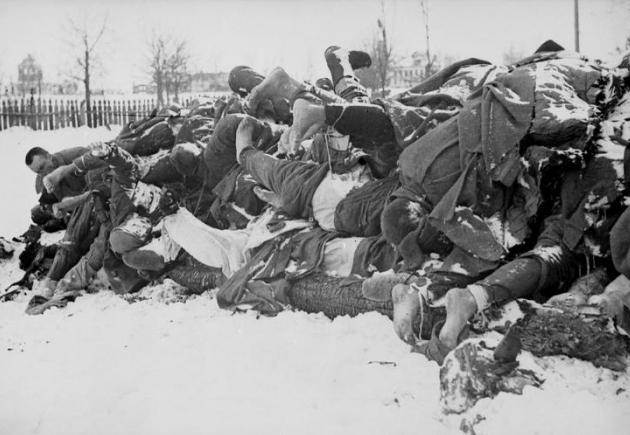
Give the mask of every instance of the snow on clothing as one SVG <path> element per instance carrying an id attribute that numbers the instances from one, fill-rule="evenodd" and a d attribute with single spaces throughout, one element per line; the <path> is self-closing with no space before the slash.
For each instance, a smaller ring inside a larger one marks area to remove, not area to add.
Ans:
<path id="1" fill-rule="evenodd" d="M 325 107 L 326 123 L 342 134 L 349 135 L 353 146 L 361 149 L 369 155 L 369 163 L 375 176 L 379 178 L 386 176 L 396 167 L 399 154 L 406 145 L 405 139 L 424 123 L 430 113 L 433 121 L 427 126 L 427 130 L 448 119 L 455 111 L 432 115 L 432 108 L 455 106 L 459 107 L 466 98 L 496 76 L 503 68 L 491 65 L 476 59 L 468 59 L 445 68 L 414 89 L 423 89 L 423 96 L 406 93 L 394 99 L 378 99 L 369 104 L 349 99 L 349 103 L 328 102 Z M 452 91 L 457 87 L 457 92 Z"/>
<path id="2" fill-rule="evenodd" d="M 161 150 L 167 150 L 172 148 L 175 143 L 175 138 L 165 119 L 159 115 L 151 118 L 147 118 L 128 124 L 116 138 L 116 144 L 131 154 L 141 156 L 149 156 L 159 152 Z"/>
<path id="3" fill-rule="evenodd" d="M 511 246 L 523 242 L 530 233 L 527 223 L 537 211 L 538 196 L 537 181 L 528 176 L 519 151 L 519 142 L 532 140 L 528 133 L 539 134 L 541 128 L 547 128 L 553 134 L 550 123 L 536 123 L 536 119 L 554 120 L 565 128 L 573 125 L 572 133 L 558 138 L 566 142 L 554 142 L 556 147 L 570 146 L 579 138 L 583 148 L 586 126 L 592 119 L 583 112 L 576 114 L 583 117 L 573 121 L 551 117 L 556 106 L 570 106 L 581 95 L 594 94 L 589 90 L 596 82 L 594 72 L 596 68 L 587 62 L 577 63 L 572 59 L 551 59 L 542 64 L 535 63 L 522 66 L 484 86 L 480 95 L 468 101 L 458 116 L 442 124 L 405 149 L 399 159 L 402 187 L 395 195 L 413 200 L 419 198 L 429 207 L 426 211 L 430 223 L 440 230 L 456 245 L 484 260 L 496 263 Z M 493 229 L 482 221 L 495 216 L 502 222 L 503 233 L 507 228 L 511 238 L 499 240 L 493 235 Z M 562 80 L 574 82 L 575 88 L 564 86 L 565 92 L 550 92 L 554 85 L 536 86 L 539 80 Z M 557 74 L 536 74 L 541 70 L 553 69 Z M 479 244 L 478 240 L 484 233 L 487 244 Z M 537 131 L 530 129 L 530 125 L 541 126 Z M 474 216 L 460 207 L 469 207 Z"/>

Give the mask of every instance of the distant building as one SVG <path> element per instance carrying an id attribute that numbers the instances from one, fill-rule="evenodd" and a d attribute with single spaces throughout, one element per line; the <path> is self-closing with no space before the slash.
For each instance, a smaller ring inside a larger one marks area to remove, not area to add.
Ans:
<path id="1" fill-rule="evenodd" d="M 155 94 L 157 91 L 156 86 L 153 84 L 133 84 L 132 90 L 133 94 L 137 94 L 141 93 L 148 94 Z"/>
<path id="2" fill-rule="evenodd" d="M 392 69 L 389 86 L 392 88 L 409 88 L 421 82 L 424 77 L 426 64 L 425 56 L 419 52 L 415 52 L 409 57 L 404 59 L 394 67 Z"/>
<path id="3" fill-rule="evenodd" d="M 194 93 L 228 91 L 229 89 L 227 82 L 228 78 L 228 74 L 224 72 L 212 73 L 199 72 L 191 75 L 190 80 L 190 92 Z"/>
<path id="4" fill-rule="evenodd" d="M 18 85 L 19 91 L 23 96 L 30 93 L 33 94 L 37 94 L 41 93 L 41 88 L 43 76 L 42 68 L 36 61 L 32 55 L 28 54 L 20 63 L 18 66 Z"/>

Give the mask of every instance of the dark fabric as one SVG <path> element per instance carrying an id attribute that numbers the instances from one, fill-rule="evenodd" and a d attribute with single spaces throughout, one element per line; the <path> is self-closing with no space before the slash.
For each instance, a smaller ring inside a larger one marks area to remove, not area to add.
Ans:
<path id="1" fill-rule="evenodd" d="M 116 139 L 121 140 L 128 139 L 132 139 L 140 136 L 145 131 L 149 129 L 155 125 L 160 123 L 164 121 L 164 116 L 157 116 L 157 107 L 149 116 L 136 121 L 131 121 L 123 126 Z"/>
<path id="2" fill-rule="evenodd" d="M 374 104 L 338 104 L 332 103 L 325 105 L 325 111 L 326 123 L 334 128 L 340 133 L 346 135 L 350 135 L 353 140 L 361 143 L 368 142 L 376 144 L 388 142 L 395 140 L 394 131 L 390 120 L 382 106 Z"/>
<path id="3" fill-rule="evenodd" d="M 60 280 L 79 260 L 88 250 L 99 231 L 100 224 L 92 212 L 94 203 L 94 199 L 90 199 L 80 204 L 73 212 L 68 224 L 66 232 L 61 242 L 47 276 L 54 281 Z"/>
<path id="4" fill-rule="evenodd" d="M 139 176 L 137 162 L 131 154 L 119 147 L 113 144 L 108 144 L 105 149 L 104 155 L 96 155 L 96 153 L 90 152 L 74 160 L 75 167 L 81 172 L 85 172 L 108 165 L 112 168 L 113 176 L 111 184 L 110 207 L 110 215 L 113 226 L 120 225 L 136 208 L 129 196 L 128 192 L 133 190 L 137 181 Z"/>
<path id="5" fill-rule="evenodd" d="M 221 119 L 217 124 L 214 132 L 208 143 L 204 152 L 204 159 L 207 171 L 206 176 L 206 188 L 212 190 L 231 169 L 237 163 L 236 158 L 236 148 L 235 144 L 237 131 L 241 123 L 246 119 L 254 124 L 254 131 L 252 135 L 255 144 L 262 139 L 265 142 L 262 147 L 271 141 L 271 135 L 268 126 L 264 123 L 242 114 L 231 114 Z"/>
<path id="6" fill-rule="evenodd" d="M 534 106 L 534 90 L 537 83 L 528 68 L 519 68 L 508 74 L 501 75 L 492 82 L 485 85 L 480 100 L 471 102 L 465 105 L 458 118 L 460 148 L 469 153 L 482 153 L 487 167 L 492 180 L 500 182 L 509 187 L 516 179 L 515 164 L 519 157 L 518 145 L 529 129 L 533 114 Z M 462 160 L 466 161 L 468 156 L 462 154 Z"/>
<path id="7" fill-rule="evenodd" d="M 388 175 L 396 166 L 400 149 L 397 144 L 393 128 L 390 120 L 381 106 L 370 104 L 327 104 L 325 108 L 326 123 L 343 135 L 349 135 L 354 147 L 362 149 L 367 155 L 366 159 L 375 177 L 382 178 Z"/>
<path id="8" fill-rule="evenodd" d="M 164 275 L 169 278 L 188 289 L 192 294 L 200 294 L 206 291 L 216 288 L 225 282 L 226 279 L 220 269 L 210 267 L 203 264 L 186 254 L 185 258 L 178 262 L 176 266 L 169 269 Z"/>
<path id="9" fill-rule="evenodd" d="M 369 277 L 376 271 L 382 272 L 394 268 L 397 262 L 398 255 L 393 245 L 380 236 L 366 237 L 360 242 L 355 252 L 352 267 L 351 274 L 365 277 Z"/>
<path id="10" fill-rule="evenodd" d="M 338 236 L 334 233 L 324 231 L 319 228 L 314 228 L 308 231 L 293 232 L 281 235 L 261 246 L 244 267 L 238 271 L 221 286 L 217 295 L 217 300 L 221 308 L 243 304 L 254 304 L 260 312 L 273 312 L 277 307 L 258 291 L 260 287 L 249 282 L 270 282 L 280 280 L 286 280 L 290 281 L 299 280 L 313 273 L 318 271 L 324 259 L 324 247 L 328 241 Z M 294 264 L 295 268 L 287 269 L 290 264 Z"/>
<path id="11" fill-rule="evenodd" d="M 436 206 L 453 186 L 462 173 L 459 144 L 459 134 L 457 118 L 452 118 L 431 131 L 403 150 L 399 158 L 400 174 L 401 183 L 403 187 L 417 197 L 425 198 L 432 207 Z"/>
<path id="12" fill-rule="evenodd" d="M 116 142 L 122 149 L 134 155 L 143 156 L 148 156 L 157 153 L 159 150 L 172 148 L 175 143 L 175 138 L 170 128 L 164 119 L 155 118 L 140 127 L 140 128 L 127 135 L 118 138 Z"/>
<path id="13" fill-rule="evenodd" d="M 123 294 L 136 292 L 148 283 L 148 282 L 138 275 L 137 271 L 124 264 L 120 258 L 109 249 L 104 256 L 103 267 L 106 273 L 110 285 L 113 291 L 118 294 Z"/>
<path id="14" fill-rule="evenodd" d="M 160 254 L 147 247 L 144 247 L 124 253 L 121 257 L 124 264 L 139 271 L 162 272 L 166 265 L 164 257 Z"/>
<path id="15" fill-rule="evenodd" d="M 265 262 L 274 250 L 278 248 L 288 235 L 268 241 L 260 247 L 259 247 L 248 262 L 225 282 L 220 286 L 216 296 L 219 308 L 228 308 L 244 303 L 251 303 L 255 306 L 259 304 L 264 305 L 266 301 L 256 297 L 246 287 L 247 282 L 264 266 Z"/>
<path id="16" fill-rule="evenodd" d="M 538 238 L 535 248 L 521 256 L 521 258 L 534 258 L 541 264 L 540 275 L 527 277 L 536 283 L 536 294 L 544 294 L 547 298 L 566 291 L 572 282 L 581 274 L 587 272 L 586 257 L 574 253 L 563 243 L 566 227 L 566 220 L 561 216 L 557 215 L 546 219 L 544 232 Z"/>
<path id="17" fill-rule="evenodd" d="M 541 44 L 534 53 L 547 52 L 556 52 L 566 50 L 560 45 L 552 40 L 548 40 Z"/>
<path id="18" fill-rule="evenodd" d="M 615 224 L 610 233 L 610 238 L 611 254 L 614 265 L 618 272 L 630 278 L 630 208 L 627 208 L 623 213 Z"/>
<path id="19" fill-rule="evenodd" d="M 502 266 L 491 274 L 476 284 L 480 285 L 486 289 L 489 297 L 489 303 L 496 305 L 500 305 L 518 298 L 532 298 L 537 289 L 542 270 L 542 266 L 539 261 L 531 258 L 520 258 Z"/>
<path id="20" fill-rule="evenodd" d="M 111 227 L 111 223 L 107 222 L 101 225 L 97 236 L 91 244 L 87 253 L 80 259 L 78 263 L 67 272 L 64 277 L 62 283 L 64 290 L 77 290 L 86 289 L 92 280 L 98 270 L 102 268 L 105 254 L 108 249 L 108 238 Z"/>
<path id="21" fill-rule="evenodd" d="M 401 149 L 406 146 L 405 138 L 406 138 L 416 131 L 416 129 L 422 125 L 423 121 L 427 118 L 429 111 L 423 108 L 411 107 L 400 103 L 394 100 L 379 100 L 380 105 L 383 107 L 386 115 L 390 121 L 396 142 Z"/>
<path id="22" fill-rule="evenodd" d="M 576 250 L 584 236 L 589 239 L 588 245 L 595 246 L 602 256 L 607 255 L 610 248 L 608 233 L 617 219 L 621 215 L 623 207 L 620 203 L 622 197 L 617 189 L 617 177 L 611 161 L 602 157 L 594 157 L 583 171 L 571 171 L 564 178 L 561 193 L 561 214 L 565 220 L 565 227 L 563 233 L 563 242 L 570 250 Z M 587 250 L 578 249 L 588 255 L 593 254 Z M 598 208 L 597 204 L 604 204 Z"/>
<path id="23" fill-rule="evenodd" d="M 299 279 L 312 273 L 319 269 L 324 259 L 324 247 L 327 242 L 339 236 L 337 233 L 324 231 L 320 228 L 314 228 L 307 231 L 302 231 L 295 234 L 290 237 L 287 242 L 282 245 L 270 255 L 266 262 L 264 267 L 256 274 L 255 278 L 268 281 L 275 279 L 282 278 L 286 279 L 290 281 Z M 287 270 L 292 261 L 295 265 L 295 269 Z"/>
<path id="24" fill-rule="evenodd" d="M 378 179 L 367 182 L 363 186 L 353 189 L 340 201 L 335 210 L 334 221 L 335 229 L 340 232 L 352 236 L 369 237 L 381 234 L 381 215 L 387 201 L 391 194 L 398 186 L 398 178 L 395 173 L 383 179 Z"/>
<path id="25" fill-rule="evenodd" d="M 312 216 L 312 198 L 315 191 L 328 172 L 327 165 L 308 162 L 281 160 L 251 148 L 244 150 L 241 154 L 242 165 L 251 176 L 264 187 L 280 196 L 282 210 L 292 218 L 302 218 L 307 219 Z"/>
<path id="26" fill-rule="evenodd" d="M 182 175 L 174 165 L 172 160 L 174 151 L 171 154 L 165 155 L 158 160 L 151 166 L 147 174 L 142 179 L 143 182 L 160 186 L 170 183 L 181 181 L 184 177 Z"/>
<path id="27" fill-rule="evenodd" d="M 39 204 L 31 208 L 31 218 L 32 222 L 38 225 L 44 225 L 50 220 L 56 219 L 52 212 L 48 206 L 44 207 Z"/>
<path id="28" fill-rule="evenodd" d="M 205 142 L 214 131 L 214 119 L 206 116 L 198 115 L 192 115 L 185 118 L 175 140 L 175 144 L 189 142 L 193 143 L 197 141 Z"/>

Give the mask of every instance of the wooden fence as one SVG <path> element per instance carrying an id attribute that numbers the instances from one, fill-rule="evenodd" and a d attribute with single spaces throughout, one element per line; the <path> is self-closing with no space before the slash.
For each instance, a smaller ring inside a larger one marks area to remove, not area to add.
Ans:
<path id="1" fill-rule="evenodd" d="M 116 124 L 121 125 L 149 115 L 154 107 L 154 100 L 112 100 L 96 99 L 92 101 L 92 106 L 90 110 L 86 110 L 85 103 L 75 100 L 56 100 L 32 97 L 17 99 L 2 99 L 0 106 L 0 131 L 13 126 L 28 126 L 35 130 L 52 130 L 67 127 L 78 127 L 84 125 L 91 127 Z"/>

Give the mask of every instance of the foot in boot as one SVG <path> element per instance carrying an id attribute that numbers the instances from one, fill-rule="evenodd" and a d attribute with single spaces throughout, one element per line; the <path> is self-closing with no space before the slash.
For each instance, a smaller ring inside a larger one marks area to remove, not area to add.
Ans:
<path id="1" fill-rule="evenodd" d="M 446 346 L 452 349 L 457 346 L 460 334 L 466 326 L 468 321 L 477 312 L 477 306 L 474 298 L 471 292 L 464 288 L 455 288 L 448 291 L 446 295 L 446 309 L 447 315 L 446 320 L 439 334 L 440 341 Z"/>
<path id="2" fill-rule="evenodd" d="M 407 284 L 397 284 L 392 288 L 393 311 L 393 317 L 394 329 L 399 338 L 409 344 L 414 344 L 416 340 L 413 330 L 413 324 L 415 319 L 419 314 L 420 305 L 418 297 L 417 291 Z"/>
<path id="3" fill-rule="evenodd" d="M 354 70 L 362 68 L 367 68 L 371 66 L 372 62 L 371 58 L 369 54 L 363 51 L 352 50 L 348 54 L 348 59 L 351 66 Z"/>
<path id="4" fill-rule="evenodd" d="M 250 113 L 255 115 L 261 102 L 266 99 L 273 97 L 280 97 L 290 100 L 294 93 L 305 86 L 288 75 L 284 69 L 278 67 L 273 70 L 260 84 L 253 88 L 248 99 L 248 105 Z"/>

